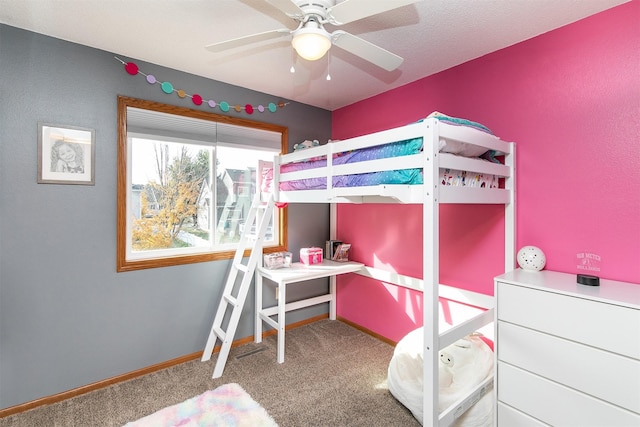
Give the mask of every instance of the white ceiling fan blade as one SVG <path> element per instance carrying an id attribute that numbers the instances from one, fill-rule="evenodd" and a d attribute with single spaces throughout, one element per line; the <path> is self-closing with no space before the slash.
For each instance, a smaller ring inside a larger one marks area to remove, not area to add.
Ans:
<path id="1" fill-rule="evenodd" d="M 403 63 L 403 58 L 378 46 L 364 40 L 358 37 L 340 30 L 333 32 L 331 36 L 334 45 L 364 59 L 388 71 L 391 71 L 399 67 Z"/>
<path id="2" fill-rule="evenodd" d="M 241 37 L 207 45 L 205 48 L 213 52 L 220 52 L 225 50 L 244 46 L 248 44 L 277 38 L 290 34 L 292 30 L 286 29 L 278 29 Z"/>
<path id="3" fill-rule="evenodd" d="M 304 16 L 304 12 L 291 0 L 265 0 L 269 3 L 283 12 L 290 17 L 295 18 L 301 18 Z"/>
<path id="4" fill-rule="evenodd" d="M 388 11 L 410 4 L 418 2 L 423 0 L 346 0 L 328 9 L 328 14 L 327 18 L 329 22 L 335 25 L 340 25 L 344 24 Z"/>

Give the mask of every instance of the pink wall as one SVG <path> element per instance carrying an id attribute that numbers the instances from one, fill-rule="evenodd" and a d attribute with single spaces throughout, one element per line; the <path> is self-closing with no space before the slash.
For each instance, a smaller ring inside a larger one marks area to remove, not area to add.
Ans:
<path id="1" fill-rule="evenodd" d="M 577 274 L 586 265 L 591 273 L 610 279 L 640 283 L 640 24 L 640 2 L 633 1 L 556 30 L 334 112 L 333 117 L 333 138 L 341 139 L 405 124 L 426 116 L 434 110 L 484 123 L 503 139 L 517 142 L 517 248 L 530 244 L 540 247 L 547 256 L 547 269 Z M 493 294 L 492 278 L 503 271 L 503 224 L 501 207 L 441 206 L 441 282 Z M 421 210 L 420 206 L 340 205 L 338 211 L 338 238 L 353 244 L 352 257 L 363 262 L 421 278 Z M 418 294 L 351 275 L 339 279 L 338 314 L 395 341 L 422 323 L 421 298 Z M 599 259 L 584 265 L 582 253 L 596 254 Z"/>

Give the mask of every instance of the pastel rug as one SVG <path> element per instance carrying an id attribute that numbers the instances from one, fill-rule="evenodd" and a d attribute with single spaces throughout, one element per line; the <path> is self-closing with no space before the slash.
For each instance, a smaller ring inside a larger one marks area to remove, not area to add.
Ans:
<path id="1" fill-rule="evenodd" d="M 166 408 L 133 422 L 127 423 L 124 427 L 242 427 L 277 427 L 276 423 L 261 405 L 252 399 L 250 395 L 237 383 L 226 384 L 180 403 Z"/>

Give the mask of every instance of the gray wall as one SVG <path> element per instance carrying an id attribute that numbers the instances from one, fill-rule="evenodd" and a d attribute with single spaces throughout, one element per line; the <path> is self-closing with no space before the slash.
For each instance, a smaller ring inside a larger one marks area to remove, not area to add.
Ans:
<path id="1" fill-rule="evenodd" d="M 0 409 L 71 389 L 203 350 L 228 267 L 228 260 L 116 274 L 116 96 L 123 95 L 191 107 L 190 99 L 162 93 L 158 85 L 149 85 L 142 76 L 130 76 L 113 56 L 118 55 L 0 25 Z M 37 123 L 41 121 L 96 129 L 95 186 L 37 184 Z M 128 58 L 137 63 L 141 70 L 190 93 L 197 92 L 221 100 L 257 105 L 279 100 L 275 97 Z M 331 131 L 331 112 L 294 102 L 274 113 L 233 114 L 289 127 L 289 145 L 311 138 L 327 141 Z M 289 207 L 289 249 L 295 253 L 303 246 L 322 245 L 328 237 L 328 206 L 298 205 Z M 235 338 L 253 335 L 253 298 L 251 292 Z M 293 312 L 288 318 L 288 324 L 327 312 L 326 305 Z M 297 290 L 305 295 L 325 291 L 327 282 L 321 279 Z M 255 78 L 268 78 L 257 73 Z"/>

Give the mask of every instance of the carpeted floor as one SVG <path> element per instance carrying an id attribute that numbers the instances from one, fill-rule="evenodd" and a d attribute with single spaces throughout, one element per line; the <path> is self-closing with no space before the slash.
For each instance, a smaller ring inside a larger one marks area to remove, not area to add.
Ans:
<path id="1" fill-rule="evenodd" d="M 274 334 L 259 344 L 252 343 L 231 349 L 223 377 L 211 380 L 216 353 L 209 362 L 192 361 L 58 403 L 0 419 L 0 427 L 69 426 L 119 426 L 227 383 L 238 383 L 270 414 L 280 427 L 309 426 L 420 426 L 409 411 L 390 394 L 386 386 L 387 367 L 393 352 L 392 346 L 339 321 L 322 320 L 288 331 L 286 337 L 285 364 L 278 364 L 276 360 L 276 339 Z"/>

